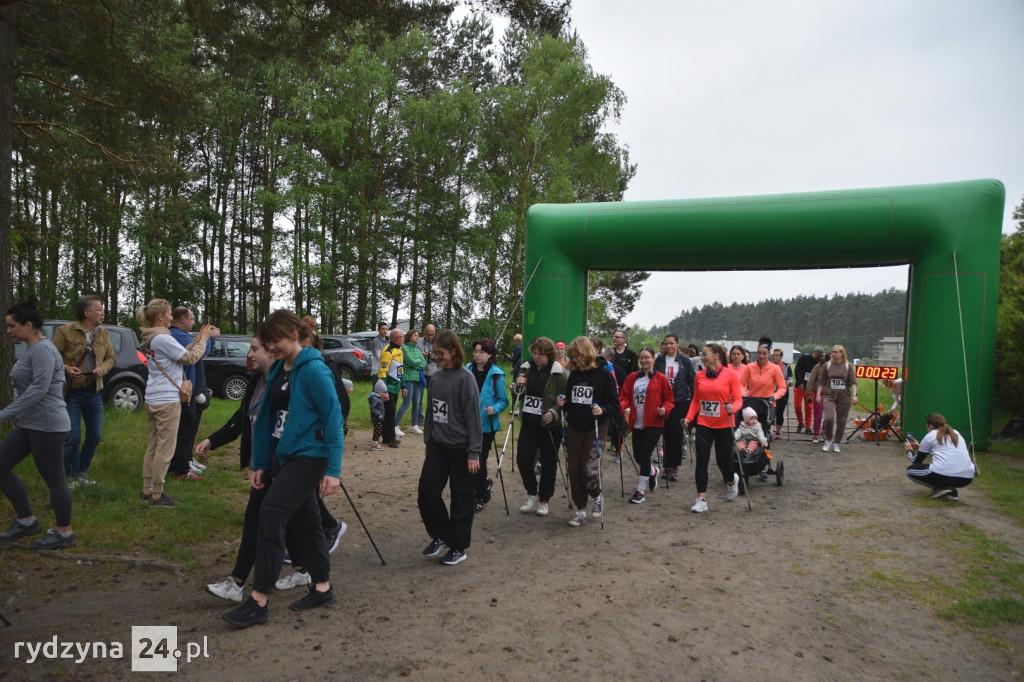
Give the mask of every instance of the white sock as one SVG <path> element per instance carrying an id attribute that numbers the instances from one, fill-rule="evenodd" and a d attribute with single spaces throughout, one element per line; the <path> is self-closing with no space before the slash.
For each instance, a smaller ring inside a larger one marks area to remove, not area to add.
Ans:
<path id="1" fill-rule="evenodd" d="M 649 476 L 640 476 L 638 480 L 637 491 L 643 494 L 645 493 L 648 485 L 649 480 Z"/>

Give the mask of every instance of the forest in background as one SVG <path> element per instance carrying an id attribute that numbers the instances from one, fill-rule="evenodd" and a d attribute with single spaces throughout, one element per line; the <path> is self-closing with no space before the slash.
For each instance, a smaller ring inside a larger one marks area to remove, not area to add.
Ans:
<path id="1" fill-rule="evenodd" d="M 837 294 L 830 297 L 801 296 L 791 299 L 769 299 L 757 302 L 726 305 L 715 303 L 684 311 L 666 325 L 652 327 L 648 334 L 657 337 L 671 331 L 681 338 L 701 344 L 708 339 L 740 339 L 755 340 L 765 335 L 777 341 L 793 342 L 798 350 L 819 345 L 843 344 L 850 357 L 873 357 L 873 344 L 885 336 L 904 336 L 907 292 L 893 288 L 876 294 Z"/>
<path id="2" fill-rule="evenodd" d="M 45 317 L 68 317 L 72 300 L 89 291 L 102 297 L 110 320 L 128 323 L 136 306 L 156 296 L 190 306 L 228 331 L 249 332 L 275 307 L 286 306 L 319 318 L 323 332 L 360 331 L 408 310 L 414 327 L 427 323 L 493 333 L 505 322 L 524 289 L 525 210 L 537 202 L 619 201 L 635 171 L 624 145 L 604 129 L 619 117 L 626 96 L 605 76 L 594 72 L 569 22 L 569 2 L 505 0 L 344 2 L 340 0 L 152 0 L 143 4 L 122 0 L 39 1 L 10 3 L 16 17 L 10 231 L 14 298 L 38 294 Z M 611 274 L 594 291 L 616 285 Z M 494 16 L 508 29 L 495 34 Z"/>

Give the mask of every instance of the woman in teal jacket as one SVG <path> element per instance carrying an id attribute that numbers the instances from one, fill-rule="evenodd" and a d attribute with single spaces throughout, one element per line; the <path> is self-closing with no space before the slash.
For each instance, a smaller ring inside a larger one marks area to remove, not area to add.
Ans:
<path id="1" fill-rule="evenodd" d="M 333 603 L 334 599 L 329 580 L 330 565 L 325 535 L 321 529 L 317 492 L 318 487 L 326 497 L 340 488 L 340 474 L 343 439 L 341 412 L 332 374 L 318 350 L 301 345 L 311 330 L 289 310 L 278 310 L 270 315 L 260 328 L 260 337 L 275 360 L 268 375 L 267 384 L 253 428 L 253 456 L 250 483 L 257 490 L 264 487 L 264 472 L 272 472 L 275 480 L 261 506 L 253 588 L 250 598 L 236 609 L 221 616 L 225 621 L 240 628 L 268 621 L 267 598 L 283 565 L 285 528 L 290 525 L 300 554 L 315 586 L 307 595 L 289 606 L 292 610 L 301 611 Z"/>
<path id="2" fill-rule="evenodd" d="M 481 416 L 483 436 L 479 471 L 475 477 L 476 512 L 481 511 L 491 498 L 492 479 L 487 477 L 487 456 L 501 427 L 499 415 L 510 405 L 505 388 L 505 372 L 495 364 L 496 349 L 495 344 L 488 338 L 483 338 L 473 342 L 473 362 L 466 365 L 476 380 L 480 394 Z"/>
<path id="3" fill-rule="evenodd" d="M 423 372 L 426 367 L 426 361 L 418 345 L 419 336 L 417 330 L 411 329 L 406 336 L 403 348 L 404 386 L 407 390 L 405 397 L 396 414 L 395 424 L 399 426 L 407 409 L 412 406 L 411 424 L 410 433 L 417 434 L 422 434 L 422 409 L 421 405 L 425 382 Z"/>

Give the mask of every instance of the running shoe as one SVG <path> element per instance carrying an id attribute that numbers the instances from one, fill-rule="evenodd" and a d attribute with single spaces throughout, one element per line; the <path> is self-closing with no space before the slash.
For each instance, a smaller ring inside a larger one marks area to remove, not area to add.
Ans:
<path id="1" fill-rule="evenodd" d="M 539 497 L 535 495 L 531 495 L 526 497 L 524 504 L 519 508 L 520 512 L 525 513 L 535 512 L 538 508 L 539 502 Z"/>
<path id="2" fill-rule="evenodd" d="M 395 430 L 395 435 L 398 437 L 404 437 L 405 433 L 398 427 L 396 425 Z"/>
<path id="3" fill-rule="evenodd" d="M 299 571 L 297 570 L 284 577 L 277 580 L 275 584 L 276 589 L 281 590 L 285 590 L 304 585 L 310 585 L 312 581 L 308 571 Z"/>
<path id="4" fill-rule="evenodd" d="M 448 548 L 446 542 L 440 539 L 435 539 L 424 549 L 422 553 L 424 557 L 433 558 L 442 555 Z"/>
<path id="5" fill-rule="evenodd" d="M 603 494 L 599 494 L 599 495 L 594 501 L 591 514 L 595 518 L 600 518 L 603 513 L 603 500 L 604 502 Z"/>
<path id="6" fill-rule="evenodd" d="M 546 501 L 540 501 L 535 513 L 539 516 L 547 516 L 549 513 L 549 503 Z"/>
<path id="7" fill-rule="evenodd" d="M 43 537 L 32 540 L 30 546 L 34 549 L 39 549 L 52 550 L 73 548 L 76 544 L 74 532 L 64 534 L 51 527 L 46 532 Z"/>
<path id="8" fill-rule="evenodd" d="M 451 549 L 440 561 L 443 565 L 453 566 L 465 561 L 467 557 L 465 553 L 461 550 Z"/>
<path id="9" fill-rule="evenodd" d="M 649 481 L 648 490 L 653 491 L 657 488 L 658 482 L 658 474 L 660 470 L 656 467 L 652 467 L 652 471 L 649 477 Z"/>
<path id="10" fill-rule="evenodd" d="M 635 504 L 642 504 L 645 500 L 645 495 L 637 490 L 633 494 L 630 498 L 628 502 Z"/>
<path id="11" fill-rule="evenodd" d="M 38 517 L 27 524 L 22 523 L 15 518 L 8 530 L 0 534 L 0 543 L 11 543 L 22 537 L 38 534 L 42 531 L 42 527 Z"/>
<path id="12" fill-rule="evenodd" d="M 952 494 L 952 490 L 948 488 L 936 488 L 930 496 L 932 498 L 939 498 L 947 496 Z"/>
<path id="13" fill-rule="evenodd" d="M 256 624 L 266 623 L 269 619 L 267 605 L 259 606 L 251 596 L 246 602 L 229 612 L 222 614 L 221 618 L 230 624 L 236 627 L 243 628 Z"/>
<path id="14" fill-rule="evenodd" d="M 325 529 L 325 534 L 329 550 L 329 554 L 333 553 L 339 545 L 341 537 L 344 535 L 347 530 L 347 524 L 339 520 L 336 520 L 336 524 L 333 528 Z"/>
<path id="15" fill-rule="evenodd" d="M 581 509 L 580 511 L 576 512 L 572 518 L 568 521 L 568 525 L 574 527 L 578 527 L 582 525 L 586 522 L 587 518 L 586 511 Z"/>
<path id="16" fill-rule="evenodd" d="M 229 577 L 219 582 L 207 584 L 206 591 L 216 597 L 241 603 L 243 600 L 243 587 L 236 582 L 233 578 Z"/>
<path id="17" fill-rule="evenodd" d="M 739 475 L 734 472 L 733 480 L 733 484 L 727 484 L 727 500 L 732 500 L 736 498 L 739 492 L 739 486 L 738 488 L 739 479 Z"/>
<path id="18" fill-rule="evenodd" d="M 335 603 L 332 587 L 323 592 L 318 591 L 311 585 L 309 591 L 306 596 L 290 604 L 289 608 L 294 611 L 303 611 L 328 605 Z"/>
<path id="19" fill-rule="evenodd" d="M 704 498 L 698 497 L 695 503 L 691 508 L 691 512 L 696 513 L 703 513 L 708 511 L 708 506 Z"/>

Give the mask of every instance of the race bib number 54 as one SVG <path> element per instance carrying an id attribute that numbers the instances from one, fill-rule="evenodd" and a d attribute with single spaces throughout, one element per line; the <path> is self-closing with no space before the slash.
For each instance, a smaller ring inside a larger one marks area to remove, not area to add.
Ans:
<path id="1" fill-rule="evenodd" d="M 445 401 L 437 399 L 433 399 L 432 410 L 432 416 L 434 423 L 443 424 L 447 424 L 449 420 L 449 407 Z"/>

